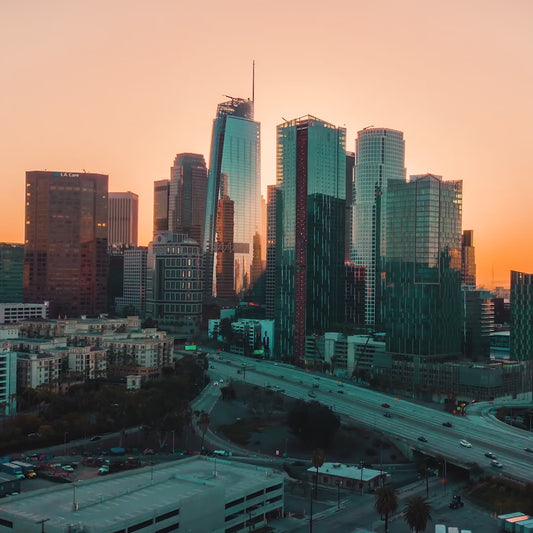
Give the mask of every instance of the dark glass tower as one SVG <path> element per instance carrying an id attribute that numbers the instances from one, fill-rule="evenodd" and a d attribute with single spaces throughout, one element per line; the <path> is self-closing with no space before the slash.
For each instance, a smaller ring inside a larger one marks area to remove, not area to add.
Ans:
<path id="1" fill-rule="evenodd" d="M 26 172 L 26 196 L 24 284 L 24 302 L 40 302 L 46 300 L 50 302 L 50 316 L 65 315 L 69 316 L 94 315 L 107 312 L 107 281 L 108 259 L 107 255 L 108 233 L 108 176 L 101 174 L 39 171 Z"/>
<path id="2" fill-rule="evenodd" d="M 207 184 L 207 169 L 203 154 L 183 153 L 176 155 L 172 168 L 169 189 L 169 214 L 168 218 L 169 230 L 175 233 L 187 234 L 201 245 L 203 238 Z"/>
<path id="3" fill-rule="evenodd" d="M 219 104 L 213 125 L 207 194 L 203 251 L 205 255 L 205 294 L 209 296 L 218 294 L 214 276 L 216 271 L 217 243 L 216 231 L 218 200 L 222 199 L 221 180 L 223 174 L 227 174 L 228 190 L 224 192 L 234 203 L 234 229 L 235 291 L 239 293 L 246 289 L 253 259 L 253 242 L 254 234 L 261 231 L 260 176 L 260 124 L 254 121 L 253 101 L 237 98 L 231 98 L 226 102 Z"/>
<path id="4" fill-rule="evenodd" d="M 510 311 L 511 315 L 510 352 L 511 358 L 519 360 L 529 360 L 533 358 L 533 274 L 515 271 L 511 271 L 511 288 L 510 301 L 511 307 Z"/>
<path id="5" fill-rule="evenodd" d="M 343 318 L 343 285 L 345 214 L 345 185 L 346 173 L 345 130 L 311 116 L 307 116 L 280 124 L 277 128 L 277 187 L 279 191 L 276 202 L 276 248 L 275 253 L 276 271 L 275 317 L 279 348 L 277 354 L 298 363 L 304 356 L 306 335 L 321 334 Z"/>
<path id="6" fill-rule="evenodd" d="M 421 176 L 411 176 L 410 181 L 389 183 L 388 197 L 387 253 L 384 262 L 384 272 L 380 280 L 384 286 L 384 321 L 386 334 L 387 350 L 399 355 L 413 355 L 438 358 L 443 357 L 457 357 L 462 353 L 463 311 L 461 288 L 461 232 L 462 210 L 462 181 L 445 182 L 438 176 L 428 174 Z"/>
<path id="7" fill-rule="evenodd" d="M 0 303 L 23 303 L 23 275 L 24 253 L 24 245 L 20 244 L 0 243 Z"/>

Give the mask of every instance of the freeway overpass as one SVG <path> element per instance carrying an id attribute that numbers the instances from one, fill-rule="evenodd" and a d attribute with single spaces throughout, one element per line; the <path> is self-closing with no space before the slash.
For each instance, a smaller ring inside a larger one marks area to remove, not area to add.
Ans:
<path id="1" fill-rule="evenodd" d="M 242 381 L 279 390 L 290 397 L 308 400 L 313 399 L 331 407 L 336 413 L 396 440 L 400 448 L 408 448 L 435 457 L 441 457 L 450 463 L 469 468 L 476 464 L 488 474 L 498 474 L 526 482 L 533 480 L 533 453 L 525 452 L 525 448 L 533 448 L 533 435 L 503 423 L 490 416 L 489 404 L 480 402 L 463 417 L 457 417 L 439 410 L 348 383 L 329 376 L 313 374 L 289 365 L 267 361 L 259 361 L 236 355 L 218 352 L 210 356 L 209 374 L 213 382 L 220 379 Z M 491 451 L 504 467 L 500 469 L 492 467 L 491 460 L 484 455 Z M 461 439 L 472 443 L 470 448 L 460 446 Z"/>

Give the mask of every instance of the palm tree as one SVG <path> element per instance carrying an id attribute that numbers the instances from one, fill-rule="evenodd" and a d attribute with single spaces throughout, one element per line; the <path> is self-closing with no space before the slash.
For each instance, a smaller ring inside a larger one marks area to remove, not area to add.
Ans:
<path id="1" fill-rule="evenodd" d="M 388 529 L 389 515 L 395 512 L 398 507 L 398 497 L 397 493 L 392 486 L 386 485 L 377 489 L 375 495 L 375 508 L 378 513 L 385 516 L 385 525 L 384 532 L 388 533 Z"/>
<path id="2" fill-rule="evenodd" d="M 317 490 L 318 472 L 319 468 L 324 464 L 325 458 L 325 454 L 324 450 L 320 449 L 315 449 L 313 453 L 313 457 L 312 459 L 313 465 L 316 469 L 315 486 L 315 499 L 317 496 Z"/>
<path id="3" fill-rule="evenodd" d="M 416 496 L 411 498 L 407 501 L 402 513 L 405 521 L 410 528 L 410 529 L 415 531 L 415 533 L 419 533 L 426 530 L 427 523 L 431 518 L 431 509 L 430 505 L 426 500 L 426 499 L 420 496 Z"/>

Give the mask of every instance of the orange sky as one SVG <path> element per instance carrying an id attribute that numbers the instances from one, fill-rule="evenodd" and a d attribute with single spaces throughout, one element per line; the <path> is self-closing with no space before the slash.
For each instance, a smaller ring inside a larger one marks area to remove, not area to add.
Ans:
<path id="1" fill-rule="evenodd" d="M 147 244 L 151 237 L 153 180 L 167 178 L 176 152 L 202 152 L 208 161 L 212 120 L 223 95 L 251 97 L 251 63 L 256 60 L 256 119 L 262 123 L 262 190 L 275 181 L 275 126 L 285 119 L 311 114 L 347 128 L 348 150 L 354 150 L 357 131 L 369 125 L 398 129 L 405 133 L 407 174 L 433 173 L 464 182 L 463 229 L 474 229 L 479 284 L 508 286 L 510 269 L 533 272 L 533 103 L 533 39 L 531 35 L 532 0 L 384 0 L 380 2 L 353 0 L 235 0 L 231 2 L 187 0 L 93 0 L 86 2 L 67 0 L 24 0 L 0 3 L 0 242 L 24 242 L 24 171 L 42 169 L 109 173 L 111 191 L 134 191 L 140 196 L 140 244 Z"/>

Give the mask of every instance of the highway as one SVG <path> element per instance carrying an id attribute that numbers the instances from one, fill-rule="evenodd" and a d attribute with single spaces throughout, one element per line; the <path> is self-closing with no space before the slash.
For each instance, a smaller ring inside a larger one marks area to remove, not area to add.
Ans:
<path id="1" fill-rule="evenodd" d="M 525 447 L 533 448 L 533 435 L 498 421 L 489 412 L 496 407 L 485 402 L 476 403 L 466 416 L 454 416 L 443 411 L 397 398 L 346 382 L 339 382 L 336 378 L 308 372 L 285 364 L 266 361 L 260 361 L 221 352 L 210 354 L 209 374 L 212 382 L 224 380 L 219 386 L 225 385 L 227 380 L 241 381 L 277 390 L 290 397 L 307 400 L 316 400 L 358 424 L 382 433 L 395 440 L 400 448 L 404 445 L 410 448 L 457 465 L 469 467 L 476 464 L 488 474 L 505 476 L 526 482 L 533 480 L 533 453 L 524 452 Z M 492 452 L 504 467 L 500 469 L 492 466 L 491 459 L 485 456 L 485 452 Z M 471 443 L 471 448 L 462 447 L 459 442 L 463 439 Z M 421 436 L 428 442 L 418 441 Z M 452 427 L 443 426 L 448 421 Z M 388 404 L 388 409 L 381 405 Z"/>

